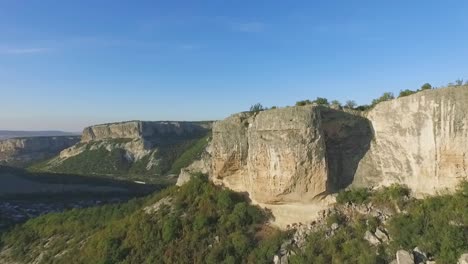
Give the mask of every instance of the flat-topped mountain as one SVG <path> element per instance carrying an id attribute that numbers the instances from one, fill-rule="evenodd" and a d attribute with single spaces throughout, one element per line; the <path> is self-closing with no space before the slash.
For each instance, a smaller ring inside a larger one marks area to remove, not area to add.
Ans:
<path id="1" fill-rule="evenodd" d="M 0 164 L 4 164 L 18 166 L 23 166 L 35 162 L 51 158 L 56 155 L 61 151 L 79 142 L 80 138 L 77 136 L 54 136 L 50 137 L 33 137 L 13 138 L 2 140 L 0 140 Z"/>
<path id="2" fill-rule="evenodd" d="M 186 166 L 192 161 L 192 155 L 198 155 L 197 149 L 203 149 L 207 142 L 207 137 L 211 128 L 211 122 L 148 121 L 130 121 L 124 122 L 97 125 L 85 128 L 82 133 L 81 141 L 77 144 L 62 151 L 59 156 L 35 168 L 42 170 L 56 172 L 82 174 L 113 175 L 121 176 L 126 178 L 136 176 L 161 176 L 169 174 L 178 174 L 181 167 Z"/>

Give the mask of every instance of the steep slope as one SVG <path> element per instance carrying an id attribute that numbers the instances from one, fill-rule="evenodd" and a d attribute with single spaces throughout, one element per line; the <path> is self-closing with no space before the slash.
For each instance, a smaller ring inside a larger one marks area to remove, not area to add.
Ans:
<path id="1" fill-rule="evenodd" d="M 415 193 L 426 194 L 433 194 L 446 188 L 452 188 L 461 180 L 467 180 L 468 174 L 468 87 L 457 87 L 453 88 L 434 89 L 379 104 L 365 115 L 371 123 L 373 129 L 374 137 L 369 150 L 359 165 L 353 184 L 358 186 L 387 185 L 394 182 L 407 184 Z"/>
<path id="2" fill-rule="evenodd" d="M 281 238 L 280 233 L 263 226 L 269 215 L 258 207 L 247 204 L 246 198 L 232 192 L 215 186 L 199 175 L 182 188 L 174 187 L 143 199 L 136 199 L 126 203 L 98 207 L 81 210 L 73 210 L 60 214 L 50 214 L 31 220 L 0 238 L 0 263 L 7 263 L 171 263 L 270 263 L 276 250 L 280 246 Z"/>
<path id="3" fill-rule="evenodd" d="M 35 169 L 46 171 L 77 174 L 123 176 L 121 177 L 146 176 L 149 181 L 156 176 L 166 175 L 173 173 L 179 173 L 180 167 L 188 165 L 192 160 L 186 157 L 187 161 L 181 163 L 179 159 L 188 149 L 196 157 L 200 151 L 193 151 L 194 146 L 203 149 L 206 144 L 209 131 L 211 122 L 154 122 L 132 121 L 118 123 L 98 125 L 85 128 L 82 134 L 81 142 L 61 152 L 59 156 L 45 163 L 37 165 Z M 177 160 L 177 167 L 172 167 Z"/>
<path id="4" fill-rule="evenodd" d="M 15 166 L 23 166 L 35 162 L 51 158 L 56 155 L 61 151 L 75 144 L 79 141 L 79 137 L 73 136 L 57 136 L 55 137 L 39 137 L 17 138 L 12 138 L 4 140 L 0 140 L 0 164 Z"/>
<path id="5" fill-rule="evenodd" d="M 255 113 L 243 113 L 232 116 L 225 120 L 214 124 L 213 130 L 212 153 L 212 165 L 213 181 L 222 183 L 231 188 L 240 192 L 247 191 L 253 199 L 259 202 L 297 201 L 310 199 L 326 191 L 328 173 L 325 156 L 325 142 L 323 134 L 320 129 L 320 111 L 314 107 L 301 107 L 274 110 Z"/>
<path id="6" fill-rule="evenodd" d="M 424 91 L 413 95 L 381 103 L 367 112 L 337 110 L 321 106 L 289 107 L 253 113 L 240 113 L 213 124 L 213 138 L 202 159 L 182 171 L 178 184 L 183 184 L 191 171 L 202 171 L 208 173 L 213 181 L 238 191 L 248 193 L 253 202 L 262 203 L 277 212 L 277 219 L 287 218 L 291 222 L 290 215 L 300 215 L 303 209 L 312 219 L 315 211 L 301 205 L 327 205 L 317 201 L 348 186 L 363 187 L 389 186 L 393 183 L 404 184 L 411 188 L 415 195 L 434 194 L 447 189 L 452 190 L 461 180 L 468 180 L 468 86 Z M 279 204 L 284 204 L 284 208 L 277 208 Z"/>

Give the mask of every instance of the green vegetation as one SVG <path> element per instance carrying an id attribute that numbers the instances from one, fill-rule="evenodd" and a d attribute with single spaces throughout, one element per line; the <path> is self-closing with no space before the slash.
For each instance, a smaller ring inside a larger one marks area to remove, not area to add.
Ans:
<path id="1" fill-rule="evenodd" d="M 338 203 L 345 203 L 350 202 L 358 204 L 365 203 L 370 203 L 381 206 L 396 208 L 406 213 L 399 213 L 392 217 L 385 226 L 388 230 L 392 240 L 386 248 L 377 248 L 378 255 L 367 256 L 363 259 L 356 259 L 361 255 L 350 256 L 353 250 L 357 250 L 362 247 L 360 239 L 363 233 L 363 226 L 354 220 L 346 226 L 344 237 L 340 243 L 340 238 L 332 238 L 333 243 L 328 241 L 322 245 L 314 242 L 324 240 L 324 234 L 314 234 L 308 244 L 311 249 L 305 251 L 322 252 L 318 255 L 312 255 L 305 254 L 306 259 L 316 263 L 340 263 L 343 257 L 348 258 L 350 263 L 374 263 L 375 257 L 390 260 L 397 250 L 402 249 L 410 251 L 416 247 L 435 257 L 436 261 L 443 264 L 455 263 L 458 258 L 468 247 L 468 211 L 466 207 L 468 203 L 468 183 L 464 182 L 460 186 L 458 191 L 454 194 L 449 194 L 431 197 L 421 200 L 409 199 L 409 189 L 403 186 L 394 185 L 372 192 L 366 189 L 355 189 L 339 193 L 337 199 Z M 367 219 L 368 226 L 374 227 L 382 224 L 373 220 L 373 224 Z M 317 259 L 321 255 L 323 260 Z"/>
<path id="2" fill-rule="evenodd" d="M 180 169 L 188 165 L 199 156 L 208 143 L 208 136 L 199 135 L 201 136 L 184 139 L 178 138 L 168 138 L 164 141 L 152 142 L 158 150 L 135 161 L 128 159 L 125 149 L 120 148 L 118 144 L 129 142 L 129 139 L 114 139 L 105 141 L 113 147 L 109 151 L 105 146 L 101 146 L 100 142 L 87 145 L 86 150 L 75 156 L 70 157 L 59 163 L 54 163 L 50 160 L 33 165 L 28 169 L 32 172 L 48 172 L 78 175 L 94 175 L 109 176 L 126 179 L 150 181 L 159 181 L 164 180 L 160 177 L 158 179 L 149 176 L 164 176 L 168 174 L 176 174 L 180 172 Z"/>
<path id="3" fill-rule="evenodd" d="M 337 100 L 332 100 L 330 105 L 333 107 L 337 108 L 341 108 L 342 107 L 341 103 Z"/>
<path id="4" fill-rule="evenodd" d="M 414 201 L 405 208 L 408 214 L 400 214 L 392 218 L 387 226 L 392 239 L 389 250 L 394 251 L 398 248 L 412 249 L 417 246 L 422 250 L 435 256 L 437 263 L 445 264 L 456 263 L 458 257 L 468 249 L 468 212 L 467 208 L 468 202 L 468 182 L 463 182 L 456 193 L 452 195 L 442 195 Z"/>
<path id="5" fill-rule="evenodd" d="M 433 88 L 431 84 L 427 83 L 426 83 L 422 85 L 420 89 L 421 91 L 428 90 L 432 89 Z"/>
<path id="6" fill-rule="evenodd" d="M 342 191 L 338 193 L 337 198 L 337 203 L 342 204 L 351 203 L 358 204 L 362 204 L 371 202 L 377 205 L 387 205 L 391 207 L 398 206 L 398 208 L 406 205 L 409 200 L 410 192 L 409 188 L 403 185 L 393 184 L 393 185 L 381 188 L 376 191 L 371 191 L 366 188 L 358 188 L 347 190 Z"/>
<path id="7" fill-rule="evenodd" d="M 54 167 L 54 171 L 75 174 L 87 174 L 91 172 L 104 175 L 109 174 L 118 174 L 119 172 L 126 171 L 130 168 L 131 164 L 125 157 L 125 151 L 122 149 L 114 149 L 109 151 L 104 148 L 99 148 L 94 150 L 89 149 L 77 155 L 64 160 L 63 162 Z"/>
<path id="8" fill-rule="evenodd" d="M 395 98 L 393 94 L 394 93 L 386 92 L 382 95 L 382 96 L 376 99 L 372 100 L 371 107 L 373 107 L 379 103 L 382 102 L 391 100 Z"/>
<path id="9" fill-rule="evenodd" d="M 198 140 L 191 146 L 179 157 L 174 161 L 171 168 L 170 173 L 175 174 L 176 174 L 180 173 L 181 169 L 191 164 L 194 160 L 198 159 L 208 144 L 210 139 L 210 135 L 208 135 Z"/>
<path id="10" fill-rule="evenodd" d="M 296 102 L 296 106 L 303 106 L 307 105 L 314 104 L 325 106 L 329 106 L 331 104 L 328 101 L 328 99 L 320 97 L 317 97 L 316 100 L 312 101 L 308 100 L 304 100 Z M 334 102 L 338 102 L 338 103 L 340 102 L 336 101 Z"/>
<path id="11" fill-rule="evenodd" d="M 353 100 L 347 100 L 344 107 L 350 109 L 354 109 L 357 105 L 355 101 Z"/>
<path id="12" fill-rule="evenodd" d="M 259 103 L 255 104 L 251 106 L 249 111 L 252 112 L 258 112 L 263 111 L 268 109 L 264 107 L 263 106 L 263 105 Z"/>
<path id="13" fill-rule="evenodd" d="M 30 262 L 42 252 L 43 256 L 41 263 L 270 263 L 286 234 L 273 230 L 267 229 L 264 224 L 269 216 L 257 207 L 249 205 L 244 197 L 209 183 L 204 175 L 196 175 L 189 183 L 179 188 L 173 187 L 143 199 L 136 199 L 124 204 L 68 211 L 64 213 L 41 216 L 13 229 L 2 237 L 2 244 L 11 246 L 13 257 L 19 261 Z M 142 209 L 153 204 L 160 201 L 159 209 L 152 213 L 147 213 Z M 59 257 L 54 257 L 58 254 L 63 254 Z"/>
<path id="14" fill-rule="evenodd" d="M 417 93 L 417 91 L 414 91 L 408 89 L 400 91 L 398 98 L 399 98 L 411 95 Z"/>
<path id="15" fill-rule="evenodd" d="M 319 264 L 330 264 L 353 263 L 365 264 L 386 263 L 388 258 L 382 248 L 371 249 L 371 245 L 363 238 L 365 233 L 369 228 L 366 224 L 366 218 L 356 218 L 346 224 L 341 216 L 332 215 L 327 221 L 331 223 L 338 223 L 335 218 L 340 221 L 341 227 L 331 236 L 327 235 L 327 231 L 323 230 L 309 235 L 305 248 L 301 253 L 291 257 L 289 263 L 296 264 L 310 263 Z"/>

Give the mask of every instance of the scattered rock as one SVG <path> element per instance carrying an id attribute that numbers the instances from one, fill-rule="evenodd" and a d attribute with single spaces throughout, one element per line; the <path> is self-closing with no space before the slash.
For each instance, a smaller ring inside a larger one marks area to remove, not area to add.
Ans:
<path id="1" fill-rule="evenodd" d="M 375 235 L 378 239 L 384 243 L 388 242 L 389 238 L 386 232 L 379 228 L 377 228 L 375 234 Z"/>
<path id="2" fill-rule="evenodd" d="M 417 247 L 416 246 L 413 250 L 413 254 L 415 263 L 418 264 L 422 263 L 424 264 L 428 260 L 427 255 L 426 253 L 421 250 Z"/>
<path id="3" fill-rule="evenodd" d="M 281 264 L 281 261 L 279 256 L 277 255 L 275 255 L 273 259 L 273 263 L 276 264 Z"/>
<path id="4" fill-rule="evenodd" d="M 334 223 L 331 225 L 331 229 L 334 231 L 338 229 L 339 228 L 339 224 L 338 223 Z"/>
<path id="5" fill-rule="evenodd" d="M 466 254 L 462 254 L 459 259 L 457 264 L 468 264 L 468 253 L 464 253 Z"/>
<path id="6" fill-rule="evenodd" d="M 404 250 L 399 250 L 398 252 L 397 250 L 396 256 L 397 264 L 414 264 L 414 260 L 413 255 L 408 252 Z"/>
<path id="7" fill-rule="evenodd" d="M 379 245 L 381 242 L 372 232 L 368 231 L 367 230 L 364 236 L 364 239 L 368 241 L 370 244 L 376 246 L 374 245 Z"/>

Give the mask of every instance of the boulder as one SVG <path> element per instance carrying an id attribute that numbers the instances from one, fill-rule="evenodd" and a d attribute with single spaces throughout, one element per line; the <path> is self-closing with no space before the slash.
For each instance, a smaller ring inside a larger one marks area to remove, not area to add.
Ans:
<path id="1" fill-rule="evenodd" d="M 364 237 L 364 239 L 368 241 L 370 244 L 375 246 L 380 244 L 381 242 L 372 232 L 368 231 L 366 231 Z"/>
<path id="2" fill-rule="evenodd" d="M 413 254 L 415 263 L 418 264 L 422 263 L 424 264 L 428 260 L 427 255 L 426 253 L 421 250 L 417 247 L 416 246 L 413 250 Z"/>
<path id="3" fill-rule="evenodd" d="M 468 264 L 468 253 L 464 253 L 466 254 L 462 254 L 459 259 L 457 264 Z"/>
<path id="4" fill-rule="evenodd" d="M 415 264 L 414 259 L 412 254 L 404 250 L 398 250 L 396 254 L 396 256 L 397 264 Z"/>

